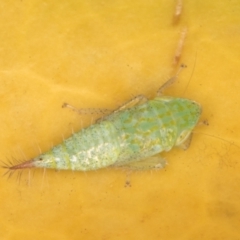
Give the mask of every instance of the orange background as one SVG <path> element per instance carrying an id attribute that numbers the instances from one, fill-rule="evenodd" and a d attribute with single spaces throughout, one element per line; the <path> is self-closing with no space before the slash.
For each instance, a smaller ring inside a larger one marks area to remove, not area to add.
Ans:
<path id="1" fill-rule="evenodd" d="M 0 120 L 1 124 L 0 145 L 0 159 L 5 162 L 29 159 L 39 154 L 38 146 L 44 151 L 61 142 L 62 138 L 70 136 L 72 129 L 76 131 L 93 122 L 93 117 L 80 116 L 70 110 L 60 108 L 65 101 L 79 108 L 93 107 L 114 109 L 138 93 L 153 98 L 156 91 L 176 70 L 171 64 L 181 32 L 187 26 L 188 32 L 183 51 L 181 61 L 188 66 L 181 74 L 176 84 L 167 90 L 166 94 L 190 98 L 202 104 L 203 108 L 202 120 L 207 119 L 210 126 L 198 126 L 191 145 L 187 151 L 174 150 L 165 155 L 169 163 L 166 169 L 159 171 L 134 172 L 128 177 L 126 171 L 113 169 L 105 169 L 87 173 L 66 171 L 57 172 L 48 170 L 24 171 L 19 185 L 16 172 L 8 181 L 6 177 L 0 179 L 1 196 L 0 201 L 0 238 L 5 240 L 20 239 L 164 239 L 240 239 L 240 233 L 240 179 L 239 175 L 240 133 L 239 121 L 240 79 L 240 5 L 238 0 L 228 1 L 184 1 L 182 14 L 178 23 L 173 24 L 174 9 L 176 2 L 163 0 L 153 1 L 136 0 L 102 1 L 42 1 L 38 0 L 10 1 L 2 0 L 0 6 L 1 11 L 0 18 Z M 196 132 L 213 135 L 222 139 L 207 136 Z M 6 171 L 1 169 L 2 175 Z"/>

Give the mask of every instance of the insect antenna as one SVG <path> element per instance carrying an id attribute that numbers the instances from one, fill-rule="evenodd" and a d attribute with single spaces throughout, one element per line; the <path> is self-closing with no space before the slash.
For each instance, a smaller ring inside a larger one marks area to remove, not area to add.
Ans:
<path id="1" fill-rule="evenodd" d="M 189 79 L 183 92 L 182 96 L 184 97 L 189 85 L 194 73 L 197 61 L 197 51 L 196 53 L 194 63 L 190 78 Z"/>
<path id="2" fill-rule="evenodd" d="M 210 137 L 221 140 L 222 141 L 227 143 L 240 149 L 240 146 L 236 144 L 235 143 L 225 139 L 218 136 L 217 136 L 210 134 L 199 132 L 195 132 L 195 131 L 192 133 L 196 134 L 200 134 Z"/>

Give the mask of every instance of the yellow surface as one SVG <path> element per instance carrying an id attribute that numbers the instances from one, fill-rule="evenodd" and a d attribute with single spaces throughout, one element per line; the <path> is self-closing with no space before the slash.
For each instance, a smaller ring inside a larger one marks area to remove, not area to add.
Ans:
<path id="1" fill-rule="evenodd" d="M 0 108 L 1 116 L 0 159 L 5 162 L 28 159 L 39 154 L 38 145 L 43 152 L 62 140 L 62 136 L 66 137 L 70 136 L 72 129 L 77 130 L 91 123 L 92 117 L 80 116 L 69 110 L 60 108 L 63 102 L 67 102 L 79 108 L 92 107 L 116 108 L 136 94 L 143 94 L 152 97 L 159 86 L 173 74 L 172 60 L 182 29 L 187 26 L 188 33 L 182 54 L 181 61 L 188 65 L 175 85 L 167 90 L 167 94 L 192 98 L 203 105 L 203 118 L 208 120 L 210 126 L 199 126 L 195 131 L 216 136 L 240 146 L 240 113 L 239 109 L 240 93 L 240 7 L 239 0 L 227 1 L 183 1 L 183 13 L 178 23 L 173 24 L 175 1 L 146 1 L 142 0 L 96 1 L 48 1 L 34 0 L 12 1 L 2 0 L 0 6 L 1 10 L 0 19 Z M 126 171 L 107 169 L 87 173 L 77 172 L 62 172 L 36 170 L 23 172 L 19 185 L 16 172 L 8 181 L 5 177 L 0 179 L 1 196 L 0 201 L 0 239 L 6 240 L 19 239 L 72 239 L 179 239 L 227 239 L 236 240 L 240 238 L 240 193 L 239 160 L 240 148 L 225 141 L 201 134 L 195 134 L 191 146 L 187 151 L 175 150 L 165 155 L 169 163 L 166 169 L 159 171 L 135 172 L 128 177 Z M 130 185 L 125 186 L 126 181 L 130 181 Z M 2 174 L 6 171 L 1 169 Z"/>

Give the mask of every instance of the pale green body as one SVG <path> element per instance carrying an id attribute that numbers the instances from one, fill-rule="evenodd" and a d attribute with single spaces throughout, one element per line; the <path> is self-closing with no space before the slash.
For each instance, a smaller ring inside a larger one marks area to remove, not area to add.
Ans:
<path id="1" fill-rule="evenodd" d="M 56 146 L 49 151 L 33 159 L 33 166 L 38 167 L 60 169 L 82 170 L 83 171 L 94 170 L 110 166 L 122 166 L 130 164 L 134 162 L 140 161 L 163 151 L 169 151 L 175 146 L 182 144 L 189 136 L 196 125 L 201 114 L 201 108 L 199 104 L 193 101 L 186 99 L 161 96 L 142 104 L 123 110 L 114 112 L 99 122 L 79 131 L 66 140 L 61 144 Z"/>

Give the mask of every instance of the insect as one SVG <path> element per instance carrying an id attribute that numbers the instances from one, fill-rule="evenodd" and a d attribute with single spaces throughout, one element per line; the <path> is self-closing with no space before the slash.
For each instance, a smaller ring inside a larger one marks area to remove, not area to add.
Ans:
<path id="1" fill-rule="evenodd" d="M 11 166 L 6 166 L 9 170 L 13 170 L 29 168 L 44 168 L 59 169 L 79 171 L 86 171 L 95 170 L 111 166 L 116 167 L 128 167 L 134 169 L 158 169 L 164 167 L 166 163 L 164 159 L 155 155 L 164 151 L 170 151 L 173 147 L 177 146 L 187 149 L 191 141 L 192 131 L 198 122 L 201 114 L 201 106 L 197 102 L 183 98 L 177 98 L 163 95 L 164 89 L 170 85 L 176 80 L 178 73 L 174 77 L 170 79 L 158 89 L 156 98 L 149 100 L 144 95 L 139 95 L 111 113 L 99 120 L 94 124 L 81 130 L 47 152 L 40 155 L 30 160 Z M 182 65 L 180 70 L 186 66 Z M 66 103 L 65 106 L 69 107 Z"/>

